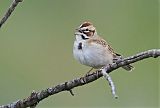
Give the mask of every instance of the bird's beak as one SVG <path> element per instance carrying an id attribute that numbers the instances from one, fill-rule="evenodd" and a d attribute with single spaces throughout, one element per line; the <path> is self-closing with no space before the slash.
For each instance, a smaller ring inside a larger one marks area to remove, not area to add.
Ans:
<path id="1" fill-rule="evenodd" d="M 77 31 L 80 29 L 78 28 L 74 29 Z"/>
<path id="2" fill-rule="evenodd" d="M 75 35 L 79 35 L 79 32 L 76 31 L 74 34 Z"/>
<path id="3" fill-rule="evenodd" d="M 81 30 L 78 28 L 75 29 L 77 33 L 79 31 Z"/>
<path id="4" fill-rule="evenodd" d="M 77 33 L 78 32 L 82 33 L 81 29 L 77 28 L 75 29 Z"/>
<path id="5" fill-rule="evenodd" d="M 78 35 L 82 34 L 82 32 L 79 28 L 76 28 L 75 31 L 76 32 L 73 34 Z"/>

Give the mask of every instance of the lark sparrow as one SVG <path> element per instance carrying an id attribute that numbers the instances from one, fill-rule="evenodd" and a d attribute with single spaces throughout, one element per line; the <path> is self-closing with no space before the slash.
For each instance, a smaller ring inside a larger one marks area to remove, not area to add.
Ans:
<path id="1" fill-rule="evenodd" d="M 75 38 L 73 50 L 73 54 L 76 60 L 78 60 L 81 64 L 89 66 L 96 69 L 101 68 L 108 65 L 113 63 L 114 62 L 118 59 L 120 59 L 123 57 L 119 54 L 115 53 L 113 49 L 111 47 L 104 39 L 99 36 L 98 35 L 96 29 L 92 24 L 93 23 L 88 22 L 84 22 L 76 29 L 75 34 Z M 121 67 L 128 71 L 132 70 L 133 66 L 129 65 Z"/>

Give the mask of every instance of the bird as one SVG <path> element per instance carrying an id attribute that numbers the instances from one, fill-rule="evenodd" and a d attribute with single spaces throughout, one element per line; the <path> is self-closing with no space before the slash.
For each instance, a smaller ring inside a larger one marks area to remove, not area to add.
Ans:
<path id="1" fill-rule="evenodd" d="M 74 32 L 75 38 L 75 39 L 73 47 L 73 52 L 74 58 L 82 64 L 88 66 L 92 68 L 88 71 L 89 74 L 92 69 L 97 69 L 102 68 L 116 62 L 117 60 L 122 59 L 123 59 L 123 56 L 115 52 L 112 47 L 108 44 L 106 40 L 105 40 L 97 34 L 97 30 L 96 29 L 91 22 L 86 21 L 81 24 L 80 25 L 79 27 L 75 29 L 75 34 Z M 129 64 L 122 67 L 122 68 L 128 71 L 134 70 L 132 69 L 135 68 L 131 65 Z"/>

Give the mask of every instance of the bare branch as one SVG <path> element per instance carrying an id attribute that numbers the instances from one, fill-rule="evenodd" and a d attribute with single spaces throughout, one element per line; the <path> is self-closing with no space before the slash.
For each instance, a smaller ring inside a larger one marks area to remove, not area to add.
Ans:
<path id="1" fill-rule="evenodd" d="M 24 99 L 20 100 L 17 101 L 9 104 L 0 106 L 0 108 L 23 108 L 30 107 L 35 108 L 38 103 L 49 96 L 56 94 L 63 91 L 71 91 L 72 93 L 71 89 L 73 89 L 75 87 L 81 86 L 94 81 L 103 76 L 103 74 L 101 70 L 97 70 L 97 71 L 90 74 L 86 76 L 78 78 L 76 78 L 70 81 L 65 82 L 44 90 L 42 90 L 39 92 L 37 92 L 33 91 L 30 96 Z M 107 71 L 105 72 L 109 73 L 112 72 L 120 67 L 142 60 L 147 58 L 152 57 L 156 58 L 156 57 L 160 56 L 160 49 L 154 49 L 150 50 L 143 52 L 137 54 L 123 59 L 119 61 L 116 63 L 114 63 L 107 67 L 106 68 Z"/>
<path id="2" fill-rule="evenodd" d="M 112 79 L 109 74 L 110 73 L 105 72 L 108 71 L 104 68 L 105 69 L 101 69 L 101 71 L 104 77 L 108 82 L 111 88 L 112 95 L 113 95 L 115 99 L 118 99 L 118 97 L 116 93 L 116 89 L 113 81 L 112 80 Z"/>
<path id="3" fill-rule="evenodd" d="M 23 1 L 24 0 L 13 0 L 13 2 L 12 3 L 3 17 L 0 22 L 0 29 L 2 26 L 6 21 L 14 10 L 15 8 L 18 4 L 19 3 Z"/>

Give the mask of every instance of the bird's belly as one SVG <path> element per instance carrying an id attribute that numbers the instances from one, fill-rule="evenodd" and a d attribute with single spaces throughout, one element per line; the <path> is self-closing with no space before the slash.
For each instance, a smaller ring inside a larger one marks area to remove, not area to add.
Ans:
<path id="1" fill-rule="evenodd" d="M 107 65 L 112 63 L 112 59 L 111 55 L 107 55 L 105 52 L 99 51 L 94 51 L 94 54 L 93 51 L 88 50 L 87 49 L 85 53 L 84 51 L 85 55 L 84 53 L 84 58 L 86 59 L 86 63 L 85 61 L 86 65 L 96 68 L 99 68 Z"/>
<path id="2" fill-rule="evenodd" d="M 81 50 L 78 50 L 78 49 L 74 51 L 74 55 L 77 60 L 82 64 L 95 68 L 100 68 L 107 65 L 112 63 L 113 59 L 112 55 L 110 53 L 100 49 L 89 48 L 85 48 Z"/>

